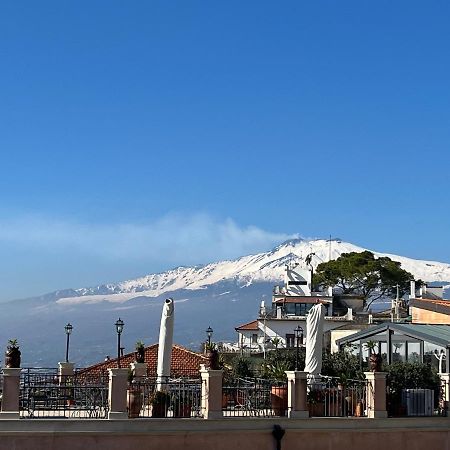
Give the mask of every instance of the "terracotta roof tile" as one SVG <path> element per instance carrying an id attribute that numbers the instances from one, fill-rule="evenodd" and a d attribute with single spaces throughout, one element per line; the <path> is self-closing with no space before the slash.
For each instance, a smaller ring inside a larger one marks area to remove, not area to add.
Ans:
<path id="1" fill-rule="evenodd" d="M 199 364 L 204 364 L 208 361 L 204 355 L 190 350 L 178 345 L 173 345 L 172 351 L 171 368 L 171 376 L 175 377 L 182 376 L 199 376 Z M 145 362 L 147 365 L 147 376 L 156 376 L 157 372 L 158 344 L 154 344 L 145 348 Z M 80 374 L 97 374 L 106 373 L 108 369 L 117 367 L 117 357 L 91 366 L 79 371 Z M 123 355 L 120 360 L 122 367 L 129 367 L 130 364 L 135 361 L 135 357 L 134 352 Z"/>
<path id="2" fill-rule="evenodd" d="M 235 330 L 255 330 L 255 331 L 259 329 L 258 326 L 258 320 L 254 320 L 254 321 L 244 324 L 235 328 Z"/>

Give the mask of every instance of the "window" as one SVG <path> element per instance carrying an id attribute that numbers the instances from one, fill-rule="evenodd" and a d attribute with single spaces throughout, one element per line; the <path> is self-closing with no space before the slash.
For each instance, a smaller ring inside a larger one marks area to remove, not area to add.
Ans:
<path id="1" fill-rule="evenodd" d="M 253 343 L 257 343 L 258 341 L 258 334 L 252 334 L 251 341 Z"/>
<path id="2" fill-rule="evenodd" d="M 295 315 L 298 316 L 304 316 L 309 312 L 313 305 L 314 304 L 308 303 L 296 303 L 295 306 Z"/>
<path id="3" fill-rule="evenodd" d="M 295 335 L 293 334 L 286 334 L 286 348 L 291 348 L 295 347 Z"/>

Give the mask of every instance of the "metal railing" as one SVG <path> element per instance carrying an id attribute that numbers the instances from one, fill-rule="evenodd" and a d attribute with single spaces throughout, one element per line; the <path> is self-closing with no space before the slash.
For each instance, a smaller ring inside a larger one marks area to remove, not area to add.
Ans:
<path id="1" fill-rule="evenodd" d="M 343 382 L 338 377 L 321 376 L 317 376 L 312 383 L 308 384 L 307 402 L 311 417 L 367 417 L 367 392 L 368 384 L 367 380 L 360 380 L 348 379 Z"/>
<path id="2" fill-rule="evenodd" d="M 20 417 L 28 419 L 35 418 L 91 418 L 102 419 L 108 417 L 108 379 L 101 375 L 80 375 L 76 373 L 69 376 L 58 375 L 57 369 L 33 369 L 22 369 L 20 381 L 20 395 L 19 399 Z"/>
<path id="3" fill-rule="evenodd" d="M 262 417 L 285 416 L 287 411 L 287 383 L 279 382 L 262 378 L 237 378 L 232 380 L 228 380 L 224 382 L 222 390 L 222 409 L 224 417 Z"/>
<path id="4" fill-rule="evenodd" d="M 170 418 L 197 418 L 202 417 L 201 404 L 202 386 L 202 382 L 199 378 L 193 379 L 180 378 L 176 379 L 165 377 L 161 378 L 151 377 L 135 380 L 129 385 L 127 394 L 128 410 L 128 414 L 130 418 L 139 418 L 146 417 L 161 418 L 165 417 Z"/>

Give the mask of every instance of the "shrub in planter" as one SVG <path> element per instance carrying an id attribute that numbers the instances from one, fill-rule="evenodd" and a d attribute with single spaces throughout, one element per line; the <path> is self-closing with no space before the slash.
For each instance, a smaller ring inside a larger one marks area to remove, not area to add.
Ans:
<path id="1" fill-rule="evenodd" d="M 7 349 L 5 353 L 5 368 L 20 368 L 21 360 L 21 354 L 17 340 L 18 339 L 13 339 L 8 341 Z"/>
<path id="2" fill-rule="evenodd" d="M 145 361 L 145 347 L 143 342 L 139 340 L 139 341 L 136 342 L 135 347 L 135 361 L 138 363 L 144 363 Z"/>
<path id="3" fill-rule="evenodd" d="M 166 417 L 170 402 L 170 394 L 166 392 L 160 391 L 156 391 L 153 395 L 151 399 L 152 413 L 152 417 L 157 418 L 161 418 Z"/>
<path id="4" fill-rule="evenodd" d="M 206 343 L 205 346 L 205 354 L 208 359 L 206 366 L 212 370 L 216 370 L 220 368 L 219 365 L 219 355 L 216 344 L 212 343 Z"/>
<path id="5" fill-rule="evenodd" d="M 291 368 L 288 363 L 282 361 L 278 361 L 272 364 L 268 363 L 262 365 L 262 374 L 274 382 L 271 388 L 271 392 L 270 396 L 272 409 L 275 415 L 285 417 L 288 405 L 288 392 L 286 376 L 285 372 Z"/>
<path id="6" fill-rule="evenodd" d="M 440 380 L 438 375 L 429 364 L 402 362 L 397 362 L 385 367 L 387 374 L 387 407 L 390 415 L 402 415 L 403 411 L 402 402 L 402 393 L 403 389 L 430 389 L 434 391 L 435 405 L 436 407 L 439 398 L 440 384 Z"/>

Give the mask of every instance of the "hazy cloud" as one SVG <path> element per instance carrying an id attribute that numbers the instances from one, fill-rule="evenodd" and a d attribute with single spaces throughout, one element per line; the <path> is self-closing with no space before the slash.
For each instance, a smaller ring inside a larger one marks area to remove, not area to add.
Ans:
<path id="1" fill-rule="evenodd" d="M 156 261 L 160 264 L 192 264 L 229 258 L 266 250 L 279 243 L 295 236 L 266 231 L 254 226 L 240 226 L 231 219 L 219 220 L 205 214 L 196 214 L 188 216 L 177 214 L 171 214 L 153 221 L 140 224 L 123 223 L 107 224 L 92 224 L 38 217 L 27 217 L 6 221 L 0 221 L 0 243 L 9 243 L 23 247 L 40 248 L 54 252 L 73 252 L 108 259 Z"/>

